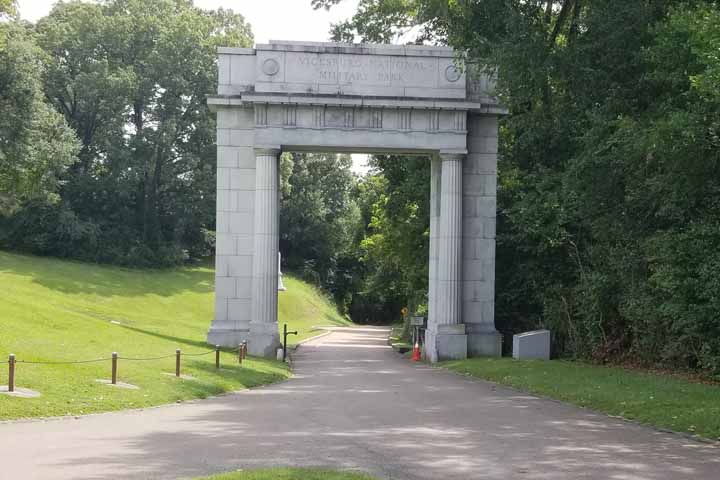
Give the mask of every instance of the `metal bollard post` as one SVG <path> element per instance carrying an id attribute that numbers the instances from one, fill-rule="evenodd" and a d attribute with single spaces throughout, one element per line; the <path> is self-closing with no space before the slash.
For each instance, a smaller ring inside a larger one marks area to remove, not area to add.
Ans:
<path id="1" fill-rule="evenodd" d="M 181 365 L 181 351 L 180 349 L 176 349 L 176 364 L 175 373 L 176 377 L 180 377 Z"/>
<path id="2" fill-rule="evenodd" d="M 15 388 L 15 354 L 10 354 L 8 359 L 9 367 L 8 390 L 10 392 L 14 392 Z"/>
<path id="3" fill-rule="evenodd" d="M 215 365 L 216 369 L 219 369 L 220 367 L 220 347 L 221 346 L 217 345 L 215 347 Z"/>
<path id="4" fill-rule="evenodd" d="M 298 331 L 292 331 L 292 332 L 287 330 L 287 324 L 284 324 L 283 333 L 283 342 L 282 346 L 283 354 L 282 358 L 283 362 L 286 360 L 287 348 L 287 336 L 291 334 L 296 335 L 298 335 Z"/>
<path id="5" fill-rule="evenodd" d="M 111 383 L 114 385 L 118 384 L 117 383 L 117 378 L 118 356 L 117 352 L 113 352 L 112 355 L 112 366 Z"/>
<path id="6" fill-rule="evenodd" d="M 243 354 L 243 346 L 241 343 L 238 347 L 238 363 L 241 364 L 242 364 Z"/>

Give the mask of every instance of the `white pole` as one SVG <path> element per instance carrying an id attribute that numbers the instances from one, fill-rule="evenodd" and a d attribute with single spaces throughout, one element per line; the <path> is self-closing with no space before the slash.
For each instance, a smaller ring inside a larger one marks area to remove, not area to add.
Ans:
<path id="1" fill-rule="evenodd" d="M 283 275 L 281 271 L 281 254 L 282 253 L 278 252 L 278 291 L 285 291 L 287 290 L 283 283 L 282 279 Z"/>

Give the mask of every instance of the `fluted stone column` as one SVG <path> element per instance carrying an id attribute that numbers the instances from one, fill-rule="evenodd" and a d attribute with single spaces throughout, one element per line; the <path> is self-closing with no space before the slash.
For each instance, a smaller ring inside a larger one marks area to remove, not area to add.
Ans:
<path id="1" fill-rule="evenodd" d="M 255 148 L 256 159 L 253 274 L 252 311 L 248 349 L 251 355 L 273 357 L 280 344 L 277 320 L 277 296 L 278 278 L 277 259 L 279 245 L 278 188 L 278 161 L 279 149 L 263 149 Z"/>
<path id="2" fill-rule="evenodd" d="M 462 359 L 467 357 L 467 338 L 465 334 L 465 326 L 461 323 L 462 271 L 462 173 L 463 155 L 440 153 L 441 170 L 440 193 L 440 214 L 438 223 L 437 250 L 437 261 L 434 272 L 436 278 L 432 303 L 434 310 L 429 320 L 427 336 L 428 354 L 430 361 L 453 359 Z"/>
<path id="3" fill-rule="evenodd" d="M 439 157 L 430 157 L 431 165 L 429 219 L 430 223 L 429 240 L 428 290 L 428 330 L 426 333 L 425 350 L 425 354 L 428 359 L 436 358 L 434 336 L 430 342 L 428 335 L 435 331 L 431 326 L 437 324 L 437 283 L 438 279 L 437 274 L 439 230 L 440 208 L 441 172 L 441 162 Z"/>

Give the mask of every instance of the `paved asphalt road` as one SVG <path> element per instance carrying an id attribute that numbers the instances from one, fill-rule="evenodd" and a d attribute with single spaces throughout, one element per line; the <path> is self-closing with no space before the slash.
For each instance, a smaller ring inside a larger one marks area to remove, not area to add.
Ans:
<path id="1" fill-rule="evenodd" d="M 208 400 L 144 410 L 38 422 L 19 422 L 0 425 L 0 479 L 118 479 L 185 478 L 222 471 L 265 466 L 327 466 L 363 470 L 387 479 L 615 479 L 619 480 L 720 479 L 720 446 L 699 443 L 677 435 L 663 433 L 559 403 L 541 399 L 402 360 L 385 345 L 386 329 L 342 329 L 302 346 L 295 355 L 295 377 L 288 382 Z"/>

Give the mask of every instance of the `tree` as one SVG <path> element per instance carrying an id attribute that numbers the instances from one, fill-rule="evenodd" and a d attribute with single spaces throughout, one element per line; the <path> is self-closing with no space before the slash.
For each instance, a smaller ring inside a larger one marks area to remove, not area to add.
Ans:
<path id="1" fill-rule="evenodd" d="M 351 292 L 349 288 L 354 272 L 348 270 L 349 266 L 344 266 L 360 226 L 359 210 L 352 196 L 356 180 L 350 169 L 352 162 L 349 155 L 295 153 L 285 157 L 281 164 L 283 182 L 280 212 L 280 247 L 285 265 L 326 289 L 334 296 L 340 308 L 345 311 Z"/>
<path id="2" fill-rule="evenodd" d="M 0 127 L 0 213 L 15 210 L 21 202 L 29 200 L 55 200 L 60 178 L 66 167 L 74 161 L 78 148 L 77 141 L 72 131 L 45 100 L 42 88 L 42 79 L 45 57 L 35 43 L 32 31 L 26 26 L 11 21 L 0 24 Z"/>
<path id="3" fill-rule="evenodd" d="M 11 17 L 16 14 L 16 2 L 13 0 L 0 0 L 0 18 L 4 15 Z"/>
<path id="4" fill-rule="evenodd" d="M 135 265 L 172 264 L 185 258 L 209 253 L 210 231 L 214 230 L 215 194 L 215 121 L 205 102 L 205 96 L 216 89 L 216 49 L 217 45 L 246 46 L 252 42 L 250 30 L 242 17 L 228 10 L 204 11 L 194 7 L 189 0 L 113 0 L 98 4 L 75 1 L 57 4 L 48 17 L 38 21 L 37 41 L 49 57 L 44 86 L 46 95 L 75 131 L 82 145 L 77 160 L 63 178 L 62 206 L 78 218 L 95 226 L 99 236 L 97 250 L 78 252 L 83 258 Z"/>

